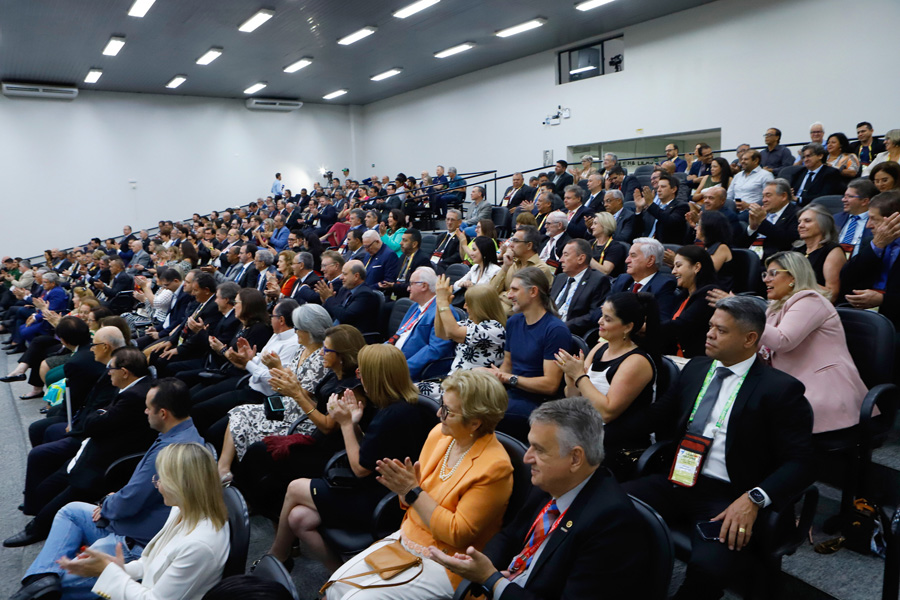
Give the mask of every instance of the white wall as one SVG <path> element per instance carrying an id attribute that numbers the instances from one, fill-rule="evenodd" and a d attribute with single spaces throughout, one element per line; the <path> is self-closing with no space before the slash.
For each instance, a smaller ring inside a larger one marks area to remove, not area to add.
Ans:
<path id="1" fill-rule="evenodd" d="M 191 214 L 248 202 L 269 191 L 275 170 L 283 172 L 283 181 L 296 191 L 320 178 L 318 168 L 324 164 L 338 173 L 353 153 L 349 106 L 307 105 L 292 113 L 248 111 L 240 100 L 120 93 L 83 92 L 73 102 L 0 98 L 0 196 L 3 208 L 0 219 L 0 254 L 37 255 L 50 244 L 66 247 L 82 243 L 93 236 L 121 235 L 122 225 L 153 226 L 160 219 L 185 219 Z M 134 190 L 128 182 L 138 181 Z"/>
<path id="2" fill-rule="evenodd" d="M 744 141 L 761 146 L 764 129 L 775 126 L 783 130 L 785 143 L 807 140 L 809 123 L 821 119 L 827 132 L 844 131 L 854 140 L 857 121 L 871 120 L 878 133 L 900 126 L 896 110 L 900 84 L 894 75 L 897 51 L 895 26 L 900 20 L 900 1 L 858 0 L 849 5 L 842 0 L 724 0 L 625 29 L 625 66 L 623 72 L 556 86 L 556 51 L 535 55 L 364 106 L 364 140 L 360 152 L 364 171 L 382 173 L 434 171 L 434 164 L 455 165 L 462 171 L 497 169 L 502 173 L 541 166 L 543 149 L 553 150 L 556 158 L 566 158 L 566 146 L 721 127 L 723 145 L 731 148 Z M 555 127 L 541 125 L 543 118 L 560 104 L 571 109 L 572 117 Z M 384 144 L 403 128 L 406 143 Z"/>

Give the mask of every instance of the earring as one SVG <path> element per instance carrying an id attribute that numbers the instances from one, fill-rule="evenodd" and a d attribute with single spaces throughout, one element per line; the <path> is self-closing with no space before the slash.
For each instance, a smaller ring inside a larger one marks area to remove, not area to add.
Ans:
<path id="1" fill-rule="evenodd" d="M 795 285 L 794 281 L 793 283 L 792 281 L 789 285 L 790 288 L 793 288 Z"/>
<path id="2" fill-rule="evenodd" d="M 628 337 L 627 339 L 627 334 L 625 333 L 623 333 L 623 341 L 627 341 Z"/>

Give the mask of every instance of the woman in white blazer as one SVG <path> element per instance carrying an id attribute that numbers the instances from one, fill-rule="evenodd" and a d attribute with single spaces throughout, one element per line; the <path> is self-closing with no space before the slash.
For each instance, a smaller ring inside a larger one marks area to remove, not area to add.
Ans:
<path id="1" fill-rule="evenodd" d="M 230 549 L 227 513 L 214 459 L 207 449 L 195 443 L 170 444 L 160 452 L 156 461 L 157 476 L 153 479 L 166 504 L 172 507 L 169 517 L 161 530 L 146 546 L 140 559 L 124 565 L 121 548 L 117 548 L 117 557 L 88 549 L 73 560 L 62 558 L 60 564 L 69 574 L 97 580 L 63 578 L 64 597 L 74 599 L 99 597 L 111 600 L 198 600 L 220 580 Z"/>

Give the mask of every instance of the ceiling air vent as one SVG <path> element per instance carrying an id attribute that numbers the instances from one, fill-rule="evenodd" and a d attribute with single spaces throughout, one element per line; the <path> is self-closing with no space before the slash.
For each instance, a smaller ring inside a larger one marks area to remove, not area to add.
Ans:
<path id="1" fill-rule="evenodd" d="M 73 100 L 78 94 L 78 90 L 76 87 L 40 84 L 8 83 L 4 82 L 2 85 L 2 94 L 9 97 L 24 97 L 50 99 Z"/>
<path id="2" fill-rule="evenodd" d="M 260 98 L 250 98 L 246 100 L 246 107 L 251 110 L 273 111 L 284 112 L 288 112 L 296 110 L 302 107 L 303 102 L 298 101 Z"/>

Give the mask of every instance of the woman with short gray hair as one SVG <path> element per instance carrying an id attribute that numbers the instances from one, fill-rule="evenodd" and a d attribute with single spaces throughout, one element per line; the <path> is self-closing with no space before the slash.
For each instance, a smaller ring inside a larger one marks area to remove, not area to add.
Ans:
<path id="1" fill-rule="evenodd" d="M 895 162 L 900 162 L 900 129 L 893 129 L 885 132 L 884 139 L 885 151 L 878 154 L 875 158 L 863 171 L 862 176 L 868 176 L 874 167 L 879 164 L 890 161 Z"/>

